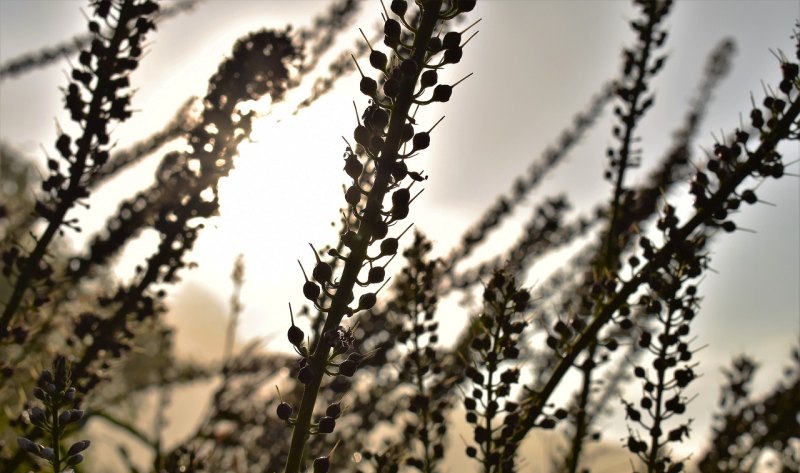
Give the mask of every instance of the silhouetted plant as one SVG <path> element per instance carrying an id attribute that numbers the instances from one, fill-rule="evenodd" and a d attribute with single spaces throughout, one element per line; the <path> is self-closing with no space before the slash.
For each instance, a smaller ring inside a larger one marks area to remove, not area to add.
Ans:
<path id="1" fill-rule="evenodd" d="M 93 420 L 111 424 L 152 452 L 151 471 L 159 472 L 444 471 L 446 451 L 465 451 L 485 473 L 525 471 L 519 449 L 532 430 L 559 429 L 568 441 L 551 462 L 553 471 L 590 471 L 585 444 L 600 437 L 597 421 L 621 401 L 629 433 L 620 443 L 637 458 L 633 471 L 676 473 L 691 466 L 670 447 L 694 434 L 685 412 L 698 371 L 691 324 L 701 312 L 697 283 L 707 269 L 709 245 L 716 236 L 738 229 L 731 216 L 744 205 L 759 202 L 750 179 L 782 178 L 787 172 L 778 144 L 800 140 L 800 34 L 794 59 L 778 54 L 782 79 L 750 113 L 749 124 L 718 140 L 704 159 L 692 156 L 697 132 L 716 85 L 728 72 L 733 43 L 725 39 L 711 53 L 703 79 L 668 151 L 641 183 L 631 183 L 630 173 L 651 150 L 638 143 L 637 130 L 655 102 L 651 82 L 662 66 L 671 0 L 633 1 L 641 16 L 630 23 L 636 42 L 623 50 L 620 76 L 606 83 L 569 128 L 482 214 L 444 258 L 432 258 L 433 243 L 416 230 L 406 251 L 400 241 L 411 226 L 401 225 L 427 176 L 409 167 L 441 120 L 424 126 L 415 116 L 418 106 L 449 101 L 456 85 L 439 83 L 442 68 L 460 62 L 475 25 L 456 27 L 475 6 L 475 0 L 394 0 L 385 5 L 378 33 L 360 33 L 364 41 L 332 61 L 328 73 L 319 72 L 322 57 L 359 11 L 360 1 L 338 0 L 308 28 L 249 32 L 241 37 L 210 80 L 205 98 L 190 98 L 166 126 L 124 150 L 112 150 L 110 131 L 131 116 L 130 72 L 137 67 L 156 21 L 195 6 L 198 0 L 181 1 L 160 11 L 154 0 L 91 0 L 90 35 L 9 62 L 0 68 L 0 78 L 27 72 L 58 57 L 78 53 L 64 96 L 74 126 L 57 129 L 57 159 L 47 158 L 48 172 L 35 199 L 26 192 L 36 181 L 15 151 L 0 147 L 2 178 L 0 212 L 4 282 L 0 337 L 1 463 L 9 471 L 79 471 L 90 442 L 80 430 Z M 310 76 L 316 79 L 308 98 L 291 105 L 297 110 L 313 105 L 343 74 L 357 70 L 367 105 L 356 108 L 357 124 L 343 154 L 344 206 L 338 242 L 313 252 L 311 266 L 298 260 L 308 307 L 292 309 L 285 334 L 296 356 L 263 351 L 258 340 L 234 350 L 234 335 L 242 302 L 244 259 L 236 260 L 228 331 L 219 363 L 199 364 L 175 358 L 171 329 L 163 319 L 167 290 L 191 264 L 187 260 L 205 221 L 220 213 L 218 182 L 233 170 L 239 146 L 248 139 L 257 116 L 245 103 L 267 96 L 275 103 Z M 783 472 L 800 468 L 798 411 L 800 354 L 794 350 L 793 365 L 770 391 L 756 399 L 749 392 L 757 364 L 747 357 L 737 358 L 726 376 L 710 442 L 696 466 L 702 472 L 754 471 L 767 451 L 778 454 Z M 610 200 L 575 218 L 567 194 L 549 196 L 535 203 L 520 237 L 499 256 L 462 269 L 462 265 L 570 153 L 610 103 L 616 119 L 605 177 L 613 183 Z M 81 228 L 70 212 L 98 188 L 176 140 L 188 146 L 160 156 L 154 183 L 121 202 L 102 232 L 89 237 L 87 248 L 75 254 L 60 238 L 65 230 Z M 163 447 L 164 411 L 174 387 L 199 380 L 217 380 L 208 409 L 197 428 L 174 448 Z M 450 346 L 440 344 L 439 301 L 455 291 L 470 296 L 480 286 L 481 307 Z M 111 263 L 136 237 L 149 230 L 158 233 L 160 243 L 126 284 L 111 277 Z M 588 241 L 568 263 L 531 289 L 520 285 L 536 261 L 580 240 Z M 119 406 L 149 391 L 158 393 L 155 428 L 143 429 L 119 412 Z M 456 446 L 448 444 L 449 418 L 465 414 L 472 436 Z M 688 179 L 693 205 L 684 219 L 672 199 L 677 185 Z M 581 383 L 569 400 L 554 399 L 554 392 L 572 371 Z M 138 471 L 129 451 L 118 449 L 130 472 Z M 388 423 L 397 435 L 385 437 Z"/>

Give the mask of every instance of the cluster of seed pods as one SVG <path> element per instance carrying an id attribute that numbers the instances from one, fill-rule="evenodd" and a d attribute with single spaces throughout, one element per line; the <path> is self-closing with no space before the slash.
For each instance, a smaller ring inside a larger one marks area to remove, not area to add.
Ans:
<path id="1" fill-rule="evenodd" d="M 381 75 L 380 80 L 368 77 L 357 63 L 361 76 L 359 89 L 370 99 L 354 130 L 355 146 L 349 144 L 344 154 L 344 170 L 353 183 L 345 189 L 349 225 L 341 235 L 341 250 L 330 249 L 325 260 L 314 250 L 316 262 L 310 276 L 300 263 L 304 278 L 303 294 L 325 318 L 325 326 L 312 343 L 307 344 L 303 332 L 292 323 L 288 337 L 302 358 L 297 377 L 305 386 L 303 401 L 296 417 L 284 416 L 295 428 L 287 471 L 299 469 L 301 461 L 296 451 L 309 433 L 331 433 L 334 423 L 324 418 L 310 426 L 311 412 L 323 374 L 353 376 L 364 355 L 353 350 L 350 331 L 340 325 L 342 319 L 371 308 L 377 303 L 377 294 L 388 281 L 386 266 L 397 253 L 401 236 L 408 228 L 390 237 L 393 227 L 408 216 L 410 203 L 414 200 L 412 185 L 425 179 L 421 172 L 409 171 L 407 161 L 430 145 L 430 134 L 436 124 L 426 131 L 417 131 L 411 107 L 450 100 L 454 85 L 439 84 L 438 71 L 446 65 L 460 62 L 465 42 L 462 38 L 463 31 L 447 31 L 446 22 L 474 8 L 475 0 L 444 1 L 440 0 L 417 1 L 413 13 L 405 0 L 394 0 L 384 12 L 384 44 L 390 48 L 389 55 L 370 47 L 369 63 Z M 366 290 L 356 298 L 354 291 L 356 285 Z M 402 183 L 407 177 L 412 181 L 409 186 Z M 377 290 L 365 289 L 382 283 Z"/>

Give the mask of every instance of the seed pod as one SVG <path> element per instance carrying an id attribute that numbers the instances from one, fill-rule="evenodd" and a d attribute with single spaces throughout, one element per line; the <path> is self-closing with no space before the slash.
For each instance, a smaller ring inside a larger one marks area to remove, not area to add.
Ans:
<path id="1" fill-rule="evenodd" d="M 319 261 L 315 267 L 312 273 L 312 277 L 321 283 L 323 283 L 331 280 L 332 274 L 332 267 L 328 263 Z"/>
<path id="2" fill-rule="evenodd" d="M 414 126 L 409 123 L 405 123 L 402 130 L 401 141 L 403 142 L 407 142 L 412 139 L 414 135 L 414 131 L 413 127 Z"/>
<path id="3" fill-rule="evenodd" d="M 444 48 L 449 50 L 459 48 L 461 41 L 461 33 L 454 31 L 446 33 L 442 41 L 442 44 Z"/>
<path id="4" fill-rule="evenodd" d="M 394 179 L 399 182 L 407 176 L 408 170 L 406 164 L 402 161 L 396 161 L 392 166 L 391 173 Z"/>
<path id="5" fill-rule="evenodd" d="M 304 332 L 298 327 L 293 324 L 287 331 L 287 337 L 292 345 L 299 346 L 302 344 L 305 338 Z"/>
<path id="6" fill-rule="evenodd" d="M 373 110 L 369 117 L 368 125 L 375 131 L 380 131 L 382 132 L 389 122 L 389 113 L 385 110 L 381 108 L 376 108 L 378 109 Z"/>
<path id="7" fill-rule="evenodd" d="M 366 127 L 362 125 L 358 125 L 354 131 L 354 137 L 357 143 L 361 144 L 361 145 L 366 147 L 369 143 L 372 135 L 370 131 Z"/>
<path id="8" fill-rule="evenodd" d="M 394 205 L 401 204 L 408 204 L 410 200 L 410 192 L 408 188 L 402 188 L 395 191 L 392 195 L 392 201 Z"/>
<path id="9" fill-rule="evenodd" d="M 427 49 L 433 54 L 440 52 L 443 48 L 441 39 L 438 37 L 432 37 L 429 42 L 428 47 Z"/>
<path id="10" fill-rule="evenodd" d="M 373 230 L 373 239 L 378 240 L 383 239 L 388 233 L 388 224 L 382 220 L 378 220 L 374 225 Z"/>
<path id="11" fill-rule="evenodd" d="M 319 296 L 321 291 L 320 287 L 316 284 L 312 282 L 307 280 L 304 284 L 303 289 L 304 296 L 309 300 L 313 302 L 316 301 Z"/>
<path id="12" fill-rule="evenodd" d="M 369 57 L 370 64 L 376 69 L 381 71 L 385 71 L 388 61 L 387 56 L 383 53 L 377 50 L 373 50 Z"/>
<path id="13" fill-rule="evenodd" d="M 409 208 L 408 204 L 397 204 L 392 208 L 391 215 L 394 220 L 400 220 L 404 219 L 408 216 L 409 212 Z"/>
<path id="14" fill-rule="evenodd" d="M 389 238 L 382 241 L 380 245 L 381 255 L 393 255 L 397 252 L 399 244 L 397 238 Z"/>
<path id="15" fill-rule="evenodd" d="M 373 79 L 369 77 L 363 76 L 360 82 L 360 91 L 364 94 L 372 98 L 374 98 L 377 92 L 377 82 Z"/>
<path id="16" fill-rule="evenodd" d="M 452 94 L 452 86 L 446 85 L 437 85 L 433 93 L 432 100 L 440 102 L 448 102 Z"/>
<path id="17" fill-rule="evenodd" d="M 326 410 L 326 415 L 335 419 L 339 417 L 341 414 L 341 404 L 339 401 L 328 406 Z"/>
<path id="18" fill-rule="evenodd" d="M 318 428 L 319 428 L 318 432 L 325 434 L 332 433 L 335 427 L 335 419 L 328 416 L 324 416 L 320 419 Z"/>
<path id="19" fill-rule="evenodd" d="M 373 152 L 377 152 L 381 150 L 383 147 L 384 142 L 382 138 L 378 136 L 373 136 L 370 141 L 369 149 L 370 148 Z"/>
<path id="20" fill-rule="evenodd" d="M 340 364 L 339 369 L 339 374 L 348 377 L 352 377 L 357 369 L 358 364 L 355 360 L 347 359 Z"/>
<path id="21" fill-rule="evenodd" d="M 313 371 L 311 367 L 306 365 L 299 370 L 298 375 L 298 380 L 303 384 L 307 384 L 311 382 L 313 378 Z"/>
<path id="22" fill-rule="evenodd" d="M 285 402 L 281 402 L 277 407 L 276 411 L 278 418 L 285 421 L 289 419 L 293 413 L 293 409 L 291 405 Z"/>
<path id="23" fill-rule="evenodd" d="M 372 308 L 375 304 L 377 299 L 375 293 L 367 293 L 360 296 L 359 301 L 358 310 L 368 310 Z"/>
<path id="24" fill-rule="evenodd" d="M 352 231 L 348 231 L 342 235 L 341 242 L 347 247 L 351 249 L 354 247 L 357 242 L 357 234 Z"/>
<path id="25" fill-rule="evenodd" d="M 390 7 L 391 11 L 398 15 L 398 16 L 403 17 L 407 9 L 407 2 L 404 0 L 393 0 Z"/>
<path id="26" fill-rule="evenodd" d="M 313 469 L 314 473 L 328 473 L 330 466 L 330 460 L 328 456 L 319 457 L 314 460 L 313 465 Z"/>
<path id="27" fill-rule="evenodd" d="M 395 98 L 399 93 L 400 87 L 400 83 L 395 77 L 390 78 L 384 83 L 383 88 L 384 94 L 388 97 Z"/>
<path id="28" fill-rule="evenodd" d="M 370 269 L 368 275 L 368 283 L 379 283 L 383 281 L 385 277 L 385 271 L 384 267 L 377 266 Z"/>
<path id="29" fill-rule="evenodd" d="M 361 196 L 361 192 L 358 186 L 354 185 L 347 189 L 345 196 L 345 201 L 352 206 L 356 206 L 360 202 Z"/>
<path id="30" fill-rule="evenodd" d="M 385 23 L 384 28 L 384 32 L 386 37 L 399 40 L 401 33 L 401 27 L 400 23 L 396 20 L 392 19 L 388 19 Z"/>
<path id="31" fill-rule="evenodd" d="M 413 76 L 418 73 L 419 67 L 416 61 L 412 59 L 405 59 L 400 65 L 400 70 L 404 75 L 409 76 Z"/>
<path id="32" fill-rule="evenodd" d="M 430 87 L 437 84 L 438 78 L 438 74 L 436 70 L 430 69 L 422 73 L 420 82 L 422 87 L 425 88 Z"/>
<path id="33" fill-rule="evenodd" d="M 351 154 L 346 159 L 345 165 L 343 169 L 346 173 L 349 176 L 354 180 L 359 178 L 363 170 L 363 165 L 360 161 L 356 156 Z"/>
<path id="34" fill-rule="evenodd" d="M 430 137 L 429 133 L 425 132 L 420 132 L 415 135 L 412 142 L 413 146 L 413 151 L 422 150 L 427 148 L 430 144 Z M 438 86 L 435 90 L 440 90 L 438 89 L 443 86 Z M 436 94 L 434 91 L 434 98 Z"/>

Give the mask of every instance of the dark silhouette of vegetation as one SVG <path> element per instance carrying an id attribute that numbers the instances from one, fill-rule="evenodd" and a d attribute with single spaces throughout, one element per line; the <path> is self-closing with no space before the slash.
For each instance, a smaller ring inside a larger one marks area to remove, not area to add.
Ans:
<path id="1" fill-rule="evenodd" d="M 165 321 L 167 291 L 191 265 L 187 258 L 206 222 L 220 212 L 219 183 L 233 170 L 240 145 L 247 141 L 257 115 L 241 104 L 266 97 L 275 104 L 312 72 L 362 4 L 352 0 L 338 0 L 307 29 L 262 30 L 243 34 L 209 80 L 205 97 L 189 99 L 162 130 L 123 150 L 112 152 L 113 132 L 131 116 L 132 73 L 143 59 L 157 21 L 197 5 L 187 0 L 161 9 L 155 0 L 92 0 L 87 36 L 10 61 L 0 69 L 0 78 L 27 73 L 63 55 L 76 55 L 63 98 L 73 123 L 59 127 L 47 174 L 38 182 L 25 160 L 6 147 L 0 148 L 3 198 L 0 208 L 4 281 L 0 289 L 0 463 L 5 471 L 89 471 L 93 449 L 84 427 L 94 419 L 110 423 L 151 450 L 153 472 L 444 471 L 447 451 L 463 453 L 483 472 L 526 471 L 520 445 L 533 431 L 558 430 L 568 439 L 551 463 L 552 472 L 592 471 L 585 450 L 600 438 L 598 420 L 612 406 L 622 406 L 629 433 L 619 444 L 631 453 L 630 470 L 652 473 L 754 471 L 763 455 L 774 455 L 782 472 L 800 469 L 800 382 L 797 349 L 784 375 L 767 394 L 754 399 L 749 390 L 757 363 L 742 355 L 727 373 L 706 451 L 698 452 L 695 465 L 670 447 L 698 434 L 685 414 L 700 367 L 691 325 L 702 310 L 697 284 L 708 269 L 708 248 L 719 235 L 737 230 L 734 211 L 759 202 L 751 183 L 783 178 L 789 162 L 777 151 L 780 144 L 800 140 L 800 32 L 796 31 L 794 57 L 779 55 L 780 83 L 765 87 L 766 95 L 741 126 L 712 145 L 708 156 L 695 156 L 697 133 L 714 90 L 729 71 L 734 42 L 725 39 L 711 51 L 703 78 L 672 143 L 643 182 L 632 182 L 630 171 L 644 163 L 639 128 L 655 101 L 651 83 L 666 64 L 667 18 L 673 7 L 671 0 L 634 1 L 638 16 L 630 23 L 635 39 L 622 52 L 622 66 L 555 142 L 476 221 L 444 258 L 431 258 L 433 243 L 404 222 L 426 176 L 411 158 L 426 151 L 441 120 L 427 124 L 414 117 L 419 106 L 460 100 L 460 81 L 440 83 L 442 69 L 457 70 L 473 36 L 475 0 L 393 0 L 384 4 L 381 30 L 338 59 L 293 111 L 312 106 L 343 74 L 357 69 L 361 77 L 357 122 L 342 154 L 346 185 L 338 242 L 298 257 L 307 307 L 289 309 L 285 333 L 294 355 L 266 352 L 256 342 L 235 350 L 233 340 L 243 302 L 244 259 L 238 259 L 232 275 L 231 318 L 219 365 L 183 361 L 172 351 L 172 330 Z M 608 105 L 615 117 L 605 174 L 614 189 L 590 214 L 570 219 L 568 193 L 538 202 L 520 237 L 503 255 L 463 270 L 463 263 L 571 151 Z M 72 214 L 98 188 L 176 139 L 188 146 L 161 156 L 154 184 L 121 201 L 102 232 L 92 236 L 80 254 L 73 254 L 61 238 L 82 225 Z M 175 449 L 162 445 L 163 413 L 171 388 L 200 379 L 219 379 L 202 423 Z M 439 302 L 446 294 L 480 292 L 480 305 L 451 346 L 440 344 Z M 111 276 L 111 261 L 145 230 L 159 234 L 158 246 L 128 282 Z M 156 435 L 144 432 L 118 414 L 120 404 L 149 389 L 159 390 Z M 583 237 L 590 242 L 532 292 L 520 283 L 534 263 Z M 687 180 L 693 204 L 683 218 L 667 195 Z M 464 412 L 469 428 L 460 445 L 448 440 L 452 415 Z M 569 372 L 578 374 L 580 385 L 567 402 L 553 397 Z M 132 473 L 140 471 L 122 446 L 119 453 Z M 388 424 L 397 433 L 375 446 Z M 309 319 L 309 334 L 294 322 L 301 316 Z M 265 404 L 264 387 L 279 386 Z"/>

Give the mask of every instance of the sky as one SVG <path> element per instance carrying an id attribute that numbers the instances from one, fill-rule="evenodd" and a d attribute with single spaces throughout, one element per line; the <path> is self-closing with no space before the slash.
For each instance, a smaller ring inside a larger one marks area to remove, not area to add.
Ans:
<path id="1" fill-rule="evenodd" d="M 551 143 L 607 80 L 617 76 L 620 48 L 634 41 L 626 23 L 636 15 L 628 1 L 489 1 L 479 2 L 472 18 L 482 18 L 478 35 L 465 49 L 462 62 L 447 69 L 443 81 L 452 83 L 470 73 L 475 74 L 455 88 L 450 103 L 427 107 L 419 121 L 432 124 L 443 114 L 445 118 L 432 135 L 432 146 L 415 161 L 430 176 L 423 193 L 412 205 L 409 221 L 435 241 L 434 252 L 445 255 L 492 201 Z M 362 111 L 367 99 L 359 94 L 357 75 L 340 78 L 335 89 L 310 108 L 292 116 L 292 105 L 305 97 L 302 89 L 257 123 L 253 142 L 242 147 L 236 170 L 221 184 L 222 216 L 208 223 L 191 255 L 200 267 L 184 273 L 183 282 L 169 291 L 176 307 L 201 294 L 210 301 L 208 314 L 195 314 L 194 318 L 224 325 L 233 261 L 243 252 L 247 270 L 239 335 L 242 340 L 282 333 L 288 323 L 285 303 L 302 304 L 302 277 L 295 260 L 311 265 L 310 241 L 317 247 L 335 243 L 334 221 L 341 203 L 343 135 L 350 136 L 355 125 L 352 99 Z M 736 225 L 756 232 L 740 231 L 714 240 L 711 268 L 701 286 L 704 307 L 694 327 L 703 377 L 692 387 L 699 395 L 691 404 L 698 440 L 707 433 L 708 412 L 714 411 L 721 368 L 736 354 L 746 353 L 765 363 L 757 385 L 768 388 L 800 335 L 800 183 L 797 163 L 788 170 L 796 175 L 761 185 L 758 198 L 775 205 L 755 205 L 736 215 Z M 668 146 L 701 77 L 707 53 L 724 37 L 734 38 L 737 48 L 732 71 L 716 91 L 697 144 L 710 150 L 715 136 L 732 131 L 749 115 L 751 94 L 760 101 L 763 84 L 777 84 L 776 50 L 792 51 L 791 30 L 800 13 L 800 1 L 692 1 L 677 1 L 668 19 L 667 65 L 653 83 L 657 102 L 640 127 L 643 166 L 631 179 L 641 178 Z M 239 35 L 262 27 L 306 26 L 328 3 L 315 1 L 206 1 L 189 12 L 163 22 L 149 39 L 147 56 L 133 75 L 135 117 L 113 131 L 121 146 L 160 129 L 189 95 L 204 95 L 207 80 Z M 64 60 L 25 75 L 0 82 L 0 138 L 40 164 L 55 141 L 55 122 L 68 122 L 60 96 L 69 62 Z M 607 112 L 589 135 L 528 199 L 472 261 L 496 254 L 518 237 L 529 209 L 544 198 L 566 190 L 576 212 L 611 194 L 602 178 L 606 147 L 611 144 L 611 115 Z M 85 30 L 82 1 L 0 0 L 0 63 L 26 52 L 62 41 Z M 93 196 L 91 209 L 74 213 L 84 221 L 84 235 L 72 238 L 77 248 L 93 230 L 99 230 L 119 199 L 149 185 L 158 154 Z M 327 59 L 352 46 L 359 37 L 358 25 L 369 31 L 380 18 L 379 2 L 366 2 L 358 19 L 344 31 Z M 134 264 L 152 251 L 158 239 L 147 233 L 128 248 L 115 269 L 121 279 L 130 278 Z M 470 312 L 454 299 L 442 303 L 443 342 L 451 341 Z M 532 288 L 564 259 L 546 259 L 529 274 L 526 284 Z M 782 149 L 787 163 L 800 158 L 800 150 L 795 146 Z M 287 349 L 280 335 L 269 347 Z M 672 200 L 685 204 L 689 201 L 678 193 Z"/>

